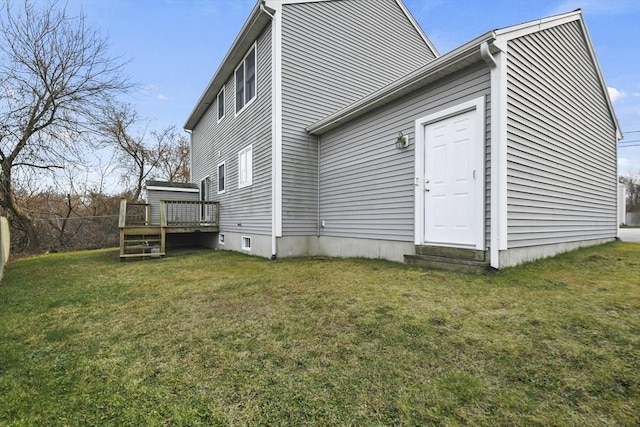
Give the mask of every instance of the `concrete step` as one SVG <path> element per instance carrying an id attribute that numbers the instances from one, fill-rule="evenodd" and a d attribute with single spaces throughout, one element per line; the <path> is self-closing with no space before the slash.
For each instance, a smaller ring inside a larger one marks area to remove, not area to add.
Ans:
<path id="1" fill-rule="evenodd" d="M 474 261 L 485 261 L 486 259 L 484 251 L 469 249 L 437 246 L 419 245 L 415 245 L 415 251 L 417 255 L 426 255 L 438 257 Z"/>
<path id="2" fill-rule="evenodd" d="M 405 263 L 412 266 L 421 268 L 470 273 L 474 273 L 478 274 L 486 272 L 489 270 L 489 266 L 488 262 L 475 260 L 461 259 L 431 255 L 415 254 L 417 255 L 404 255 Z"/>

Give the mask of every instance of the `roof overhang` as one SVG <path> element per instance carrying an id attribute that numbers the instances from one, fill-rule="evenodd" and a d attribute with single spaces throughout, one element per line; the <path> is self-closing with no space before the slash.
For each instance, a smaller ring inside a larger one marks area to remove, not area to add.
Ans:
<path id="1" fill-rule="evenodd" d="M 262 0 L 258 0 L 253 9 L 210 82 L 198 101 L 184 125 L 184 128 L 189 131 L 193 130 L 208 108 L 214 102 L 217 95 L 231 74 L 232 75 L 237 65 L 242 59 L 251 46 L 271 20 L 271 16 L 265 11 L 265 7 Z"/>

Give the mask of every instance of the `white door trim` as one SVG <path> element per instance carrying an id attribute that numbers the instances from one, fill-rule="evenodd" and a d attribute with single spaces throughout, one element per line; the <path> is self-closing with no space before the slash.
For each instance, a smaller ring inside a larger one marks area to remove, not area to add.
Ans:
<path id="1" fill-rule="evenodd" d="M 474 191 L 476 195 L 474 203 L 475 250 L 485 250 L 484 221 L 484 205 L 485 201 L 484 192 L 485 171 L 484 164 L 484 149 L 486 141 L 485 130 L 485 97 L 483 96 L 419 118 L 415 122 L 415 184 L 415 194 L 414 241 L 416 245 L 424 244 L 425 192 L 425 138 L 424 127 L 430 124 L 463 113 L 476 110 L 477 115 L 476 126 L 473 132 L 477 136 L 474 151 L 471 156 L 475 173 L 475 180 Z"/>

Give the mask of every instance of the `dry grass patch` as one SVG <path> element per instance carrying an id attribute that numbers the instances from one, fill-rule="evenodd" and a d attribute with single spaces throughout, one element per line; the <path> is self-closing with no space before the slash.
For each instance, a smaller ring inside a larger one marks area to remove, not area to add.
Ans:
<path id="1" fill-rule="evenodd" d="M 617 243 L 572 253 L 494 274 L 479 276 L 415 270 L 400 264 L 366 260 L 322 260 L 300 259 L 270 261 L 227 252 L 202 253 L 139 263 L 120 263 L 114 250 L 51 255 L 18 260 L 8 266 L 0 293 L 0 362 L 0 424 L 17 425 L 372 425 L 635 425 L 640 423 L 640 245 Z"/>

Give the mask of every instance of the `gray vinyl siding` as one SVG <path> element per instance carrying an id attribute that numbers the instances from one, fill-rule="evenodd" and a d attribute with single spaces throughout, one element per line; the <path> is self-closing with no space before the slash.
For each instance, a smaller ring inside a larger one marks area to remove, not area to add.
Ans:
<path id="1" fill-rule="evenodd" d="M 414 203 L 415 120 L 422 117 L 482 96 L 486 98 L 486 136 L 485 143 L 486 163 L 490 158 L 489 152 L 490 134 L 490 72 L 484 63 L 479 63 L 419 90 L 330 131 L 320 137 L 321 162 L 320 167 L 320 218 L 325 221 L 325 227 L 321 229 L 321 235 L 328 236 L 407 241 L 414 242 Z M 400 150 L 395 147 L 395 140 L 400 130 L 411 138 L 408 149 Z M 485 209 L 487 237 L 488 233 L 490 198 L 486 197 Z M 487 196 L 490 171 L 488 167 L 485 178 Z"/>
<path id="2" fill-rule="evenodd" d="M 217 122 L 217 101 L 213 102 L 192 133 L 192 182 L 197 183 L 208 175 L 211 180 L 211 191 L 210 200 L 219 201 L 220 231 L 261 234 L 270 235 L 272 226 L 271 221 L 272 206 L 271 202 L 272 182 L 271 172 L 272 106 L 272 72 L 271 27 L 269 24 L 258 38 L 257 45 L 257 98 L 236 117 L 235 112 L 235 89 L 234 74 L 230 75 L 225 84 L 225 115 L 222 121 Z M 251 144 L 253 153 L 252 186 L 238 188 L 238 152 Z M 226 193 L 217 194 L 217 165 L 224 161 L 226 170 Z"/>
<path id="3" fill-rule="evenodd" d="M 283 219 L 283 235 L 301 235 L 316 234 L 317 228 L 318 153 L 316 139 L 305 132 L 305 127 L 399 78 L 434 59 L 434 55 L 398 5 L 395 0 L 344 0 L 284 5 L 282 36 L 282 112 L 283 122 L 282 149 Z"/>
<path id="4" fill-rule="evenodd" d="M 147 190 L 147 200 L 150 205 L 151 215 L 151 225 L 160 225 L 160 213 L 159 206 L 161 200 L 168 201 L 177 201 L 175 200 L 183 201 L 187 200 L 192 201 L 199 201 L 199 193 L 195 192 L 160 190 Z"/>
<path id="5" fill-rule="evenodd" d="M 508 46 L 508 142 L 507 157 L 508 179 L 508 248 L 611 238 L 616 236 L 616 132 L 598 76 L 578 22 L 574 22 L 512 40 Z"/>

